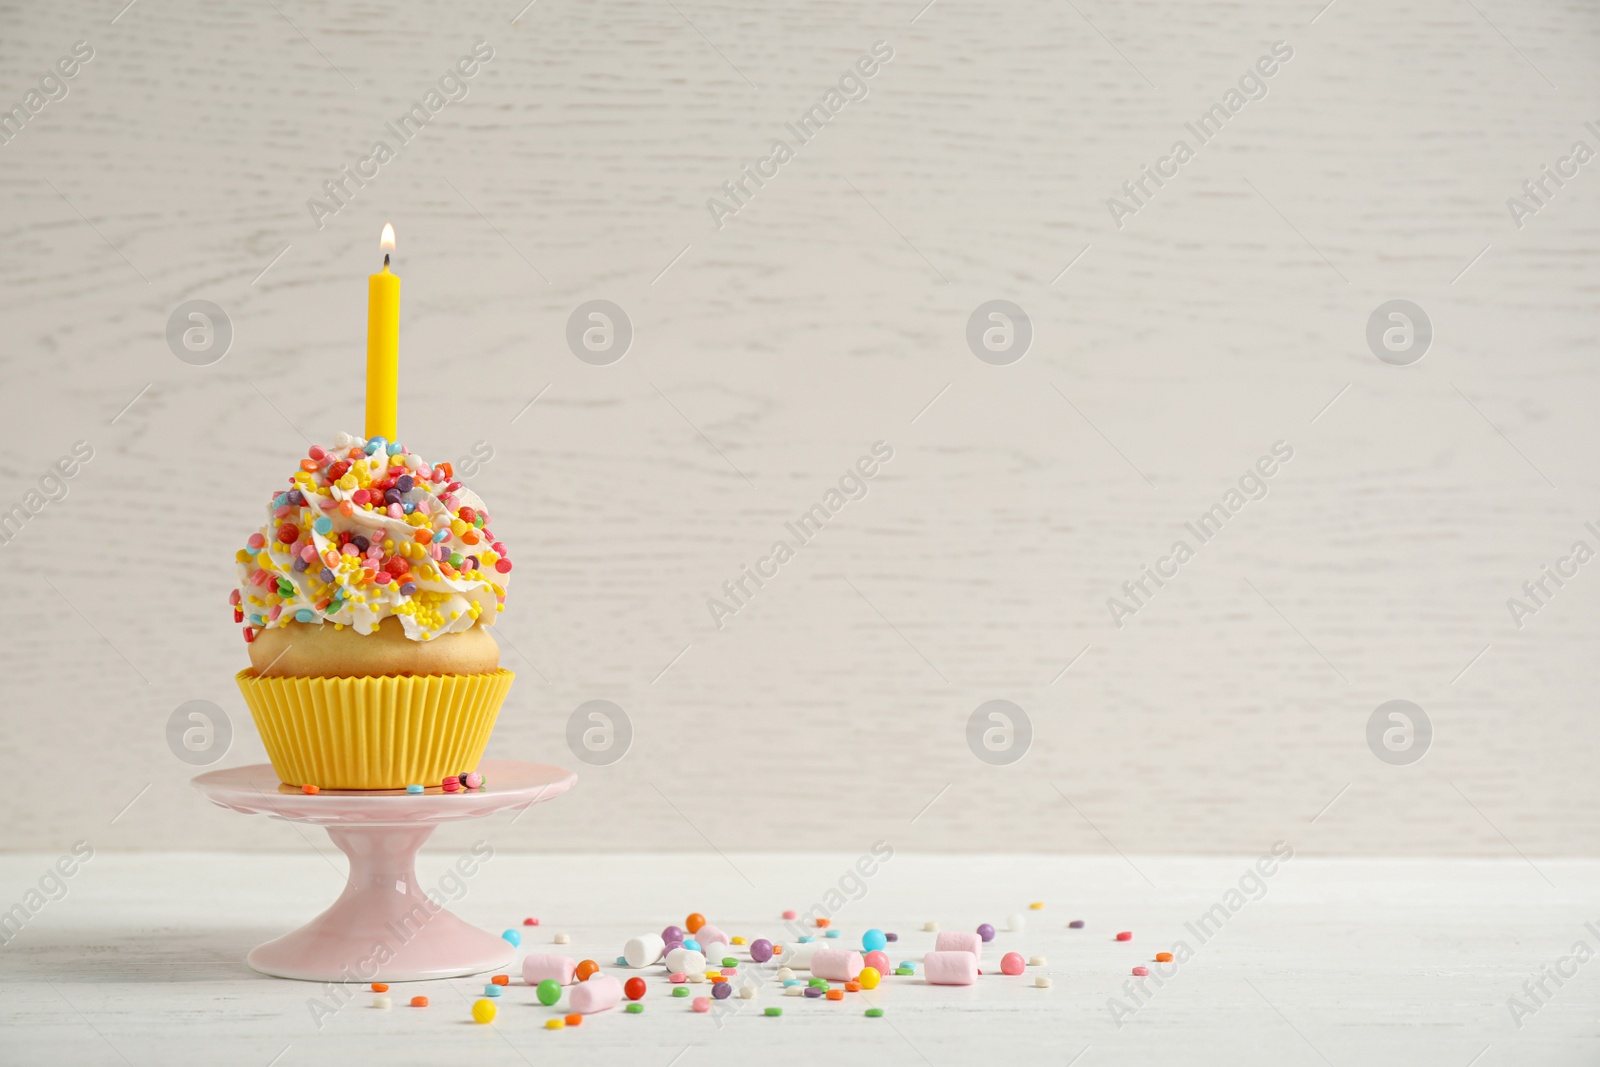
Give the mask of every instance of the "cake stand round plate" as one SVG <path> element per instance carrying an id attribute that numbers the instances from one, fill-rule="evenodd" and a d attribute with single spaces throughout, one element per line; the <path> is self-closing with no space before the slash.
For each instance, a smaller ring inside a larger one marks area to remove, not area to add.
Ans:
<path id="1" fill-rule="evenodd" d="M 268 975 L 302 980 L 352 982 L 429 980 L 474 974 L 506 966 L 514 957 L 514 946 L 500 937 L 467 924 L 427 897 L 414 873 L 417 852 L 439 824 L 526 808 L 566 792 L 577 781 L 574 773 L 552 765 L 489 759 L 478 766 L 488 782 L 483 789 L 446 794 L 436 785 L 424 792 L 324 790 L 312 796 L 280 782 L 269 764 L 260 764 L 211 772 L 193 778 L 194 787 L 213 803 L 237 812 L 321 825 L 349 860 L 348 882 L 338 901 L 306 925 L 254 949 L 246 959 L 252 968 Z"/>

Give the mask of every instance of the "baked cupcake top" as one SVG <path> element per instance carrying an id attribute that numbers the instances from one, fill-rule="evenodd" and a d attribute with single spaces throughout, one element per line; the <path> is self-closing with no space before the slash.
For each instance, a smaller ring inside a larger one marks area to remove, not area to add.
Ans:
<path id="1" fill-rule="evenodd" d="M 422 641 L 492 623 L 503 606 L 512 565 L 504 545 L 494 538 L 482 500 L 455 479 L 451 463 L 429 464 L 397 443 L 338 434 L 331 447 L 312 446 L 289 481 L 291 486 L 270 499 L 266 521 L 236 554 L 239 583 L 230 596 L 236 622 L 243 623 L 247 643 L 262 629 L 294 623 L 350 627 L 367 636 L 389 615 L 398 618 L 407 638 Z"/>

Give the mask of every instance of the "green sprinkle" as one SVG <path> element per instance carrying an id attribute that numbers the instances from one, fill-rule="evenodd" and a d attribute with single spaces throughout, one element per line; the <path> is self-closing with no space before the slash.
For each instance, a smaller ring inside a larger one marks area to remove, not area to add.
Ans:
<path id="1" fill-rule="evenodd" d="M 915 973 L 914 969 L 909 967 L 897 967 L 894 973 L 901 976 L 914 975 Z"/>
<path id="2" fill-rule="evenodd" d="M 816 978 L 811 978 L 808 983 L 810 987 L 817 988 L 825 990 L 829 988 L 829 984 L 826 979 Z"/>
<path id="3" fill-rule="evenodd" d="M 724 967 L 737 967 L 739 962 L 735 957 L 724 957 L 720 964 Z"/>
<path id="4" fill-rule="evenodd" d="M 884 1013 L 881 1008 L 874 1007 L 865 1010 L 865 1017 L 875 1018 L 882 1017 Z"/>
<path id="5" fill-rule="evenodd" d="M 627 1005 L 625 1009 L 626 1012 L 632 1014 L 638 1014 L 644 1012 L 644 1005 L 640 1003 L 634 1002 Z"/>
<path id="6" fill-rule="evenodd" d="M 680 986 L 674 987 L 672 994 L 675 997 L 686 997 L 690 995 L 690 990 L 685 986 Z"/>
<path id="7" fill-rule="evenodd" d="M 464 558 L 460 552 L 453 552 L 449 558 L 449 562 L 452 567 L 459 567 L 463 561 Z"/>
<path id="8" fill-rule="evenodd" d="M 783 1013 L 783 1009 L 780 1007 L 768 1007 L 763 1010 L 766 1017 L 780 1017 Z"/>

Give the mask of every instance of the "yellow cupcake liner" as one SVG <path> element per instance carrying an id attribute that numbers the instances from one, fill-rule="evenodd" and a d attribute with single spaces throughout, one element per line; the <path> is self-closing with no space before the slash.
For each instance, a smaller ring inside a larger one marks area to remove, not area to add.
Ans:
<path id="1" fill-rule="evenodd" d="M 261 736 L 273 768 L 284 784 L 332 789 L 399 789 L 411 784 L 438 785 L 446 776 L 476 769 L 515 674 L 505 668 L 484 674 L 348 677 L 257 677 L 248 668 L 235 676 Z"/>

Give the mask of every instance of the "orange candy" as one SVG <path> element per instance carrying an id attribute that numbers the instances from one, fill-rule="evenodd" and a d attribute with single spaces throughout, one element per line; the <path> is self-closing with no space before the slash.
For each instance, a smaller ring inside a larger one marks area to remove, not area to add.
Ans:
<path id="1" fill-rule="evenodd" d="M 1173 959 L 1173 955 L 1169 952 L 1158 952 L 1155 956 L 1155 962 L 1171 962 Z"/>
<path id="2" fill-rule="evenodd" d="M 705 916 L 699 913 L 692 913 L 685 919 L 685 927 L 689 933 L 693 934 L 697 932 L 708 923 Z"/>
<path id="3" fill-rule="evenodd" d="M 505 974 L 500 974 L 492 976 L 491 981 L 494 985 L 505 986 L 509 984 L 509 976 Z"/>
<path id="4" fill-rule="evenodd" d="M 859 992 L 861 988 L 860 982 L 855 981 L 848 981 L 845 986 L 845 992 Z"/>
<path id="5" fill-rule="evenodd" d="M 815 920 L 816 927 L 821 928 L 826 928 L 830 926 L 831 920 L 825 917 L 817 917 Z"/>
<path id="6" fill-rule="evenodd" d="M 427 997 L 419 995 L 412 998 L 410 1002 L 410 1006 L 416 1008 L 424 1008 L 428 1006 L 429 1002 Z"/>
<path id="7" fill-rule="evenodd" d="M 309 795 L 316 795 L 319 791 L 319 787 L 312 784 L 306 784 L 301 786 L 302 793 Z"/>
<path id="8" fill-rule="evenodd" d="M 827 1000 L 835 1001 L 842 1000 L 844 995 L 844 991 L 837 989 L 829 989 L 825 995 Z"/>
<path id="9" fill-rule="evenodd" d="M 599 965 L 591 959 L 585 959 L 577 964 L 575 971 L 575 975 L 578 981 L 585 981 L 600 970 Z"/>
<path id="10" fill-rule="evenodd" d="M 567 1026 L 579 1026 L 583 1021 L 583 1015 L 579 1014 L 570 1014 L 565 1017 L 564 1021 Z"/>
<path id="11" fill-rule="evenodd" d="M 389 988 L 388 984 L 380 982 L 375 982 L 371 984 L 371 990 L 376 993 L 388 992 Z"/>

